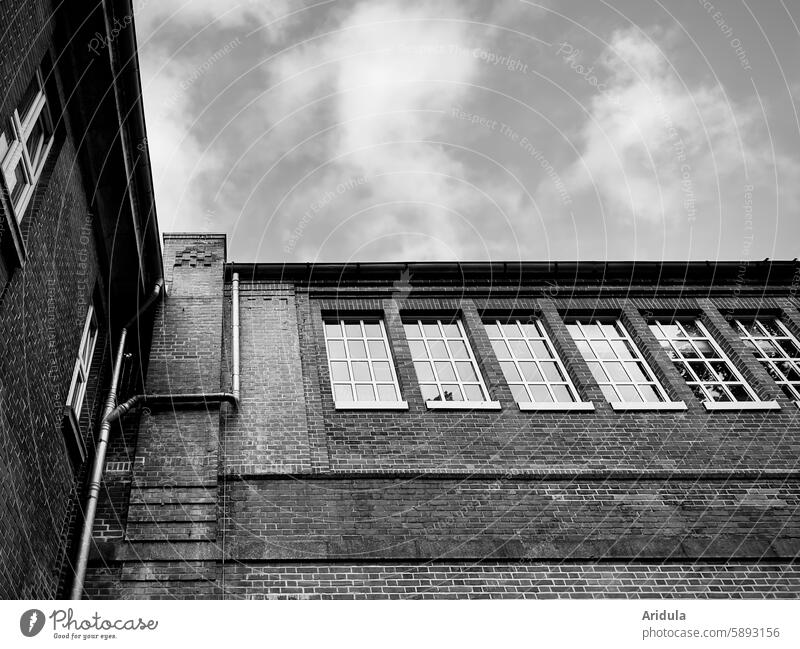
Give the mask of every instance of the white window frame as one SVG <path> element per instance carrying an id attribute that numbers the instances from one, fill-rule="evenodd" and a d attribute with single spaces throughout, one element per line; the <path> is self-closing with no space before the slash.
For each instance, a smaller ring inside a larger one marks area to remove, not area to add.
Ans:
<path id="1" fill-rule="evenodd" d="M 667 353 L 672 363 L 679 369 L 682 365 L 692 379 L 684 381 L 691 387 L 695 384 L 706 398 L 700 401 L 707 410 L 751 410 L 780 409 L 776 401 L 761 401 L 756 393 L 732 361 L 712 336 L 700 318 L 694 317 L 677 317 L 664 320 L 655 317 L 649 326 L 653 334 Z M 704 362 L 707 368 L 718 380 L 701 380 L 694 370 L 692 363 Z M 720 385 L 729 397 L 731 401 L 714 401 L 706 385 Z M 735 380 L 730 382 L 722 380 L 711 364 L 713 362 L 725 364 Z M 741 386 L 751 399 L 745 400 L 736 400 L 728 386 Z M 696 357 L 685 357 L 676 344 L 675 341 L 688 342 Z M 672 339 L 662 328 L 666 326 L 676 325 L 683 336 Z M 705 355 L 697 345 L 700 341 L 708 343 L 715 355 L 711 356 Z M 698 336 L 690 335 L 684 325 L 691 321 L 702 334 Z"/>
<path id="2" fill-rule="evenodd" d="M 90 305 L 85 322 L 66 403 L 72 410 L 76 418 L 79 418 L 83 406 L 94 353 L 98 336 L 99 329 L 94 306 Z"/>
<path id="3" fill-rule="evenodd" d="M 591 369 L 593 363 L 598 363 L 607 380 L 602 380 L 592 371 L 592 375 L 612 409 L 640 411 L 654 410 L 686 410 L 688 406 L 682 401 L 672 401 L 620 318 L 586 318 L 576 317 L 567 322 L 568 331 L 578 347 L 582 357 Z M 606 366 L 611 363 L 618 364 L 628 377 L 626 381 L 614 379 Z M 646 380 L 636 379 L 630 375 L 625 367 L 625 363 L 634 363 L 642 369 Z M 633 388 L 639 397 L 640 401 L 627 401 L 622 399 L 621 387 Z M 596 343 L 606 343 L 614 354 L 614 358 L 601 358 Z M 658 401 L 648 401 L 639 386 L 648 386 L 654 390 L 659 399 Z M 631 357 L 620 356 L 612 343 L 620 342 L 627 346 Z M 601 334 L 600 338 L 589 335 L 583 327 L 586 325 L 597 326 Z M 581 347 L 581 343 L 588 345 L 594 357 L 587 357 Z M 607 326 L 613 327 L 616 333 L 613 337 L 608 335 Z M 609 391 L 618 399 L 610 399 Z"/>
<path id="4" fill-rule="evenodd" d="M 511 363 L 521 380 L 513 380 L 502 370 L 507 383 L 513 392 L 515 386 L 522 388 L 527 396 L 527 401 L 517 401 L 520 410 L 594 410 L 593 402 L 583 402 L 550 338 L 540 318 L 532 317 L 524 321 L 514 318 L 485 320 L 484 324 L 490 341 L 495 349 L 495 355 L 503 370 L 503 363 Z M 550 381 L 542 369 L 541 362 L 554 363 L 563 377 L 561 381 Z M 526 381 L 521 363 L 534 363 L 543 381 Z M 518 358 L 510 342 L 522 340 L 531 354 L 531 358 Z M 546 388 L 550 401 L 535 401 L 532 386 Z M 553 386 L 563 386 L 572 398 L 566 401 L 557 399 Z M 495 346 L 495 342 L 503 343 L 509 353 L 509 358 L 501 358 Z M 549 356 L 539 358 L 533 342 L 543 343 Z M 505 328 L 509 326 L 516 326 L 521 334 L 509 337 Z M 523 325 L 535 328 L 536 336 L 531 336 L 528 328 Z M 500 336 L 494 336 L 490 327 L 494 327 Z"/>
<path id="5" fill-rule="evenodd" d="M 383 318 L 376 316 L 375 317 L 331 318 L 324 319 L 325 342 L 331 390 L 336 410 L 408 410 L 408 403 L 401 399 L 401 393 L 392 352 L 388 339 Z M 391 373 L 391 381 L 380 381 L 376 379 L 373 366 L 373 362 L 388 362 Z M 355 380 L 352 362 L 366 362 L 369 366 L 370 380 Z M 334 380 L 332 362 L 346 362 L 350 381 Z M 392 383 L 398 399 L 390 401 L 379 401 L 378 385 L 388 385 Z M 377 400 L 358 400 L 356 384 L 371 385 Z M 348 342 L 358 340 L 364 342 L 366 354 L 364 358 L 351 357 Z M 387 357 L 372 357 L 368 342 L 382 340 Z M 353 396 L 353 400 L 340 400 L 336 398 L 336 384 L 349 386 Z M 342 341 L 345 354 L 345 358 L 331 358 L 331 341 Z M 367 337 L 365 324 L 376 324 L 380 326 L 381 337 Z M 358 324 L 361 331 L 360 338 L 348 337 L 346 325 Z M 330 336 L 327 324 L 337 324 L 341 330 L 341 336 Z"/>
<path id="6" fill-rule="evenodd" d="M 800 353 L 791 356 L 780 343 L 781 340 L 788 340 L 798 349 L 800 349 L 800 341 L 795 337 L 778 316 L 763 316 L 750 318 L 737 318 L 732 323 L 740 338 L 744 342 L 750 347 L 755 357 L 785 393 L 790 392 L 786 396 L 794 401 L 800 408 L 800 381 L 790 379 L 776 363 L 788 363 L 796 372 L 800 373 Z M 780 356 L 767 356 L 757 343 L 762 341 L 769 341 L 782 355 Z M 780 335 L 773 334 L 762 324 L 767 320 L 771 321 L 781 331 Z M 759 333 L 755 336 L 745 323 L 754 323 Z"/>
<path id="7" fill-rule="evenodd" d="M 433 380 L 421 380 L 417 373 L 417 378 L 422 390 L 421 385 L 435 385 L 439 392 L 440 398 L 425 401 L 428 409 L 475 409 L 500 410 L 500 403 L 490 399 L 488 390 L 460 318 L 445 322 L 439 318 L 404 319 L 404 328 L 408 341 L 422 342 L 426 351 L 427 358 L 412 357 L 412 362 L 428 362 L 433 374 Z M 457 385 L 465 398 L 464 386 L 478 386 L 483 397 L 481 400 L 445 400 L 441 398 L 445 394 L 444 385 Z M 433 340 L 443 340 L 447 355 L 434 357 L 431 351 L 430 340 L 423 326 L 434 324 L 438 327 L 440 335 Z M 470 362 L 477 381 L 464 381 L 459 376 L 455 362 Z M 437 362 L 450 362 L 456 380 L 441 380 L 436 366 Z M 448 342 L 457 340 L 463 343 L 467 351 L 468 358 L 455 358 L 452 354 Z M 446 335 L 444 325 L 456 326 L 459 333 L 458 338 Z M 409 338 L 407 325 L 416 325 L 420 334 Z"/>
<path id="8" fill-rule="evenodd" d="M 38 92 L 26 115 L 21 116 L 17 107 L 10 117 L 11 142 L 3 133 L 0 137 L 0 168 L 9 196 L 12 196 L 17 182 L 15 171 L 20 162 L 24 176 L 25 188 L 11 203 L 17 222 L 21 222 L 26 209 L 34 193 L 53 142 L 53 125 L 47 102 L 44 84 L 41 72 L 38 68 L 35 73 L 34 81 L 38 84 Z M 49 134 L 38 150 L 38 159 L 32 159 L 27 147 L 27 141 L 40 118 L 44 119 Z"/>

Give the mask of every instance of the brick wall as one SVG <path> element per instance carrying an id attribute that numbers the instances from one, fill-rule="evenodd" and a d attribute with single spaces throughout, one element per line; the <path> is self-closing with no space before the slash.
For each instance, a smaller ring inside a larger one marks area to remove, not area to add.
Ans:
<path id="1" fill-rule="evenodd" d="M 60 132 L 56 137 L 36 193 L 21 223 L 27 257 L 25 265 L 9 275 L 0 302 L 0 449 L 5 496 L 0 507 L 0 597 L 46 598 L 55 596 L 60 575 L 65 568 L 66 549 L 81 476 L 70 464 L 62 430 L 62 417 L 85 318 L 93 294 L 102 284 L 93 230 L 73 142 L 68 133 Z M 5 122 L 32 77 L 52 38 L 49 2 L 13 2 L 0 7 L 0 21 L 4 26 L 0 48 L 0 80 L 4 89 L 0 101 L 0 120 Z M 96 302 L 101 324 L 81 425 L 84 441 L 90 445 L 91 428 L 98 415 L 109 355 L 107 337 L 102 329 L 107 308 L 102 299 Z M 1 214 L 0 223 L 9 215 Z M 0 209 L 8 209 L 5 200 Z"/>
<path id="2" fill-rule="evenodd" d="M 754 288 L 667 285 L 653 298 L 653 286 L 597 287 L 590 282 L 558 292 L 547 286 L 491 286 L 454 286 L 432 281 L 398 292 L 394 282 L 372 283 L 366 278 L 356 283 L 269 281 L 241 276 L 241 402 L 239 410 L 218 411 L 214 408 L 146 415 L 139 430 L 131 478 L 142 488 L 117 504 L 128 516 L 125 539 L 114 544 L 89 576 L 88 591 L 95 597 L 558 597 L 796 597 L 800 592 L 800 576 L 793 562 L 800 547 L 800 477 L 796 465 L 800 409 L 784 397 L 737 341 L 724 318 L 725 309 L 777 312 L 797 331 L 800 313 L 788 287 Z M 222 286 L 223 266 L 190 264 L 180 254 L 174 272 L 188 303 L 168 303 L 157 334 L 160 358 L 147 380 L 166 387 L 166 377 L 180 376 L 185 385 L 230 385 L 230 286 Z M 323 313 L 382 312 L 407 411 L 336 411 L 331 393 L 322 326 Z M 592 412 L 522 412 L 515 404 L 482 325 L 483 314 L 515 311 L 540 315 L 582 398 L 595 402 Z M 687 410 L 676 412 L 617 412 L 606 402 L 563 324 L 564 315 L 589 312 L 618 313 L 671 398 L 686 401 Z M 648 329 L 646 315 L 653 311 L 698 313 L 762 399 L 776 399 L 781 410 L 744 412 L 707 412 L 691 393 Z M 404 313 L 459 313 L 497 411 L 433 411 L 422 400 L 402 324 Z M 219 334 L 211 325 L 198 335 L 192 325 L 207 307 L 217 323 L 217 304 L 225 307 Z M 186 368 L 186 350 L 197 347 L 197 361 L 212 363 L 207 369 Z M 217 348 L 198 345 L 217 336 Z"/>

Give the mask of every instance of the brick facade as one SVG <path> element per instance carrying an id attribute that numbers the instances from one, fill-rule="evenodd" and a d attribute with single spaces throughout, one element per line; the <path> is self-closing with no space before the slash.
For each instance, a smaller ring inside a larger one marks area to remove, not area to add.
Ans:
<path id="1" fill-rule="evenodd" d="M 147 389 L 231 389 L 231 272 L 240 273 L 241 399 L 238 409 L 226 404 L 147 411 L 109 460 L 117 467 L 107 484 L 133 483 L 133 490 L 110 489 L 94 535 L 103 540 L 86 582 L 90 597 L 268 598 L 537 597 L 794 597 L 800 594 L 800 528 L 797 459 L 799 411 L 743 347 L 725 318 L 731 312 L 776 314 L 798 332 L 797 265 L 776 266 L 768 283 L 761 268 L 753 267 L 738 281 L 691 264 L 684 273 L 662 271 L 657 285 L 632 265 L 596 278 L 591 265 L 578 266 L 571 283 L 547 268 L 515 278 L 511 271 L 492 276 L 453 265 L 440 272 L 415 267 L 408 283 L 402 265 L 315 268 L 225 264 L 223 239 L 188 234 L 165 236 L 165 264 L 175 287 L 158 321 Z M 482 323 L 484 316 L 514 313 L 540 316 L 582 399 L 594 403 L 593 412 L 522 412 L 515 403 Z M 362 313 L 383 317 L 406 410 L 335 410 L 322 328 L 325 315 Z M 566 315 L 589 312 L 618 314 L 671 399 L 686 401 L 684 411 L 616 411 L 607 403 L 564 325 Z M 460 316 L 491 396 L 501 410 L 429 410 L 422 399 L 401 318 L 420 313 Z M 762 400 L 776 400 L 779 410 L 708 412 L 691 392 L 646 325 L 652 313 L 697 314 Z"/>
<path id="2" fill-rule="evenodd" d="M 5 179 L 0 179 L 0 466 L 4 495 L 0 510 L 0 598 L 55 598 L 71 578 L 71 547 L 81 515 L 80 505 L 93 449 L 93 435 L 100 417 L 109 379 L 112 346 L 119 329 L 118 319 L 129 317 L 139 295 L 137 284 L 160 270 L 160 251 L 141 240 L 138 245 L 129 232 L 138 216 L 126 211 L 127 191 L 134 192 L 144 208 L 148 203 L 134 183 L 127 184 L 124 175 L 109 179 L 87 162 L 103 148 L 103 158 L 113 174 L 122 162 L 119 140 L 120 120 L 108 102 L 94 102 L 87 132 L 75 128 L 84 123 L 87 87 L 101 88 L 96 76 L 110 70 L 107 57 L 88 63 L 81 33 L 71 31 L 69 20 L 83 21 L 85 29 L 95 29 L 102 19 L 102 7 L 56 9 L 50 2 L 38 1 L 3 2 L 0 8 L 0 88 L 0 122 L 4 129 L 39 67 L 43 72 L 47 101 L 54 125 L 53 141 L 32 198 L 20 221 L 13 210 Z M 65 407 L 89 305 L 94 304 L 99 330 L 77 432 L 87 450 L 84 461 L 74 458 L 75 436 L 65 428 Z M 140 260 L 143 278 L 129 277 L 127 271 L 109 264 L 110 252 Z M 117 227 L 118 235 L 110 250 L 104 235 Z M 80 83 L 70 81 L 83 62 L 87 65 Z M 75 38 L 64 44 L 66 31 Z M 140 351 L 146 356 L 146 337 Z M 126 367 L 126 377 L 136 374 Z"/>

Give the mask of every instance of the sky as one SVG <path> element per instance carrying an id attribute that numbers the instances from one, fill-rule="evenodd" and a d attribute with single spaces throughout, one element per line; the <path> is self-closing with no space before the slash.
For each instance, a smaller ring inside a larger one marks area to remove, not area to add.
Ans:
<path id="1" fill-rule="evenodd" d="M 148 138 L 161 231 L 223 232 L 228 234 L 229 260 L 271 262 L 474 260 L 748 260 L 796 258 L 800 242 L 800 4 L 794 0 L 622 0 L 607 1 L 439 0 L 134 0 Z"/>

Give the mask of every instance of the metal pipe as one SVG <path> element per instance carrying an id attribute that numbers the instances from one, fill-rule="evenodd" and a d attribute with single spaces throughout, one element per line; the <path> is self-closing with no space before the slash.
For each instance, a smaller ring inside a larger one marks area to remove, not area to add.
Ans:
<path id="1" fill-rule="evenodd" d="M 232 353 L 233 357 L 232 378 L 232 391 L 236 398 L 238 404 L 240 393 L 240 330 L 239 307 L 239 273 L 233 273 L 232 278 Z"/>
<path id="2" fill-rule="evenodd" d="M 172 394 L 142 394 L 136 395 L 113 409 L 106 419 L 110 423 L 122 417 L 135 407 L 141 403 L 154 404 L 172 404 L 176 405 L 187 404 L 199 404 L 228 402 L 238 407 L 238 398 L 235 394 L 224 392 L 215 393 L 194 393 Z"/>
<path id="3" fill-rule="evenodd" d="M 92 533 L 101 483 L 104 471 L 105 459 L 110 433 L 111 422 L 108 418 L 115 408 L 119 381 L 129 326 L 139 318 L 146 309 L 150 307 L 161 294 L 164 282 L 163 277 L 157 281 L 150 298 L 140 308 L 132 319 L 121 329 L 117 352 L 113 368 L 111 384 L 105 404 L 88 491 L 84 517 L 84 522 L 81 532 L 75 575 L 71 592 L 71 600 L 81 600 L 92 537 Z"/>

